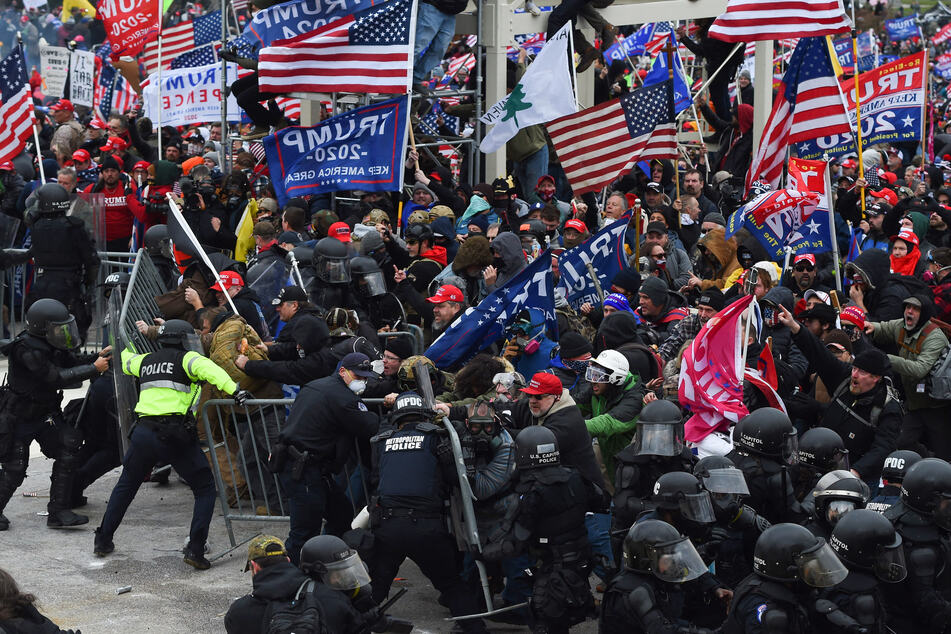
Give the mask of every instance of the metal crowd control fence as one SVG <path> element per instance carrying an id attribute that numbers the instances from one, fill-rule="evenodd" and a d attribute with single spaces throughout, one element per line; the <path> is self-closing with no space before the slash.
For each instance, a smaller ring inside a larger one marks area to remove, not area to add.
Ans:
<path id="1" fill-rule="evenodd" d="M 385 345 L 386 339 L 395 338 L 406 338 L 410 340 L 414 354 L 422 354 L 424 350 L 421 339 L 416 333 L 411 330 L 401 331 L 384 332 L 378 333 L 378 336 L 381 341 L 381 344 Z M 422 331 L 416 326 L 408 325 L 417 330 Z"/>

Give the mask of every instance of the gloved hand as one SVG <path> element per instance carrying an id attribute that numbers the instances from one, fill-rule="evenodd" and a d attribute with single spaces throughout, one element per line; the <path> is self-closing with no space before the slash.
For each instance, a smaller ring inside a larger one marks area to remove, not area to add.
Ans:
<path id="1" fill-rule="evenodd" d="M 239 406 L 244 406 L 246 401 L 253 398 L 252 394 L 246 390 L 240 389 L 236 390 L 232 396 L 235 402 Z"/>
<path id="2" fill-rule="evenodd" d="M 232 48 L 222 48 L 218 53 L 219 57 L 227 61 L 236 62 L 239 57 L 236 50 Z"/>

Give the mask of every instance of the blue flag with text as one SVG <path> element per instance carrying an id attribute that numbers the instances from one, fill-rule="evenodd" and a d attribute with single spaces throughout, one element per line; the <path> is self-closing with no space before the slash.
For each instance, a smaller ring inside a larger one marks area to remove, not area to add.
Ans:
<path id="1" fill-rule="evenodd" d="M 576 310 L 586 302 L 597 305 L 602 302 L 587 268 L 587 264 L 591 264 L 597 276 L 601 288 L 606 292 L 615 276 L 623 269 L 628 267 L 624 247 L 626 233 L 631 217 L 631 211 L 603 228 L 581 244 L 563 253 L 559 258 L 560 286 L 566 290 L 566 300 Z"/>

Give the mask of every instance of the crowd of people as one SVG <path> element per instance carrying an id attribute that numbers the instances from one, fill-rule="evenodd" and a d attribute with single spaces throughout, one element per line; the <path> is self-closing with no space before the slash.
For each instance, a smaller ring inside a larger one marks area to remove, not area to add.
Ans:
<path id="1" fill-rule="evenodd" d="M 942 632 L 951 629 L 951 441 L 948 354 L 951 317 L 951 156 L 922 157 L 920 143 L 873 147 L 829 161 L 840 252 L 798 253 L 777 262 L 748 229 L 726 236 L 729 216 L 758 193 L 743 191 L 752 148 L 752 89 L 739 56 L 727 80 L 713 82 L 699 109 L 717 137 L 676 161 L 656 160 L 622 175 L 600 196 L 574 197 L 541 125 L 524 129 L 508 143 L 511 174 L 470 184 L 439 157 L 407 147 L 403 191 L 304 196 L 278 203 L 259 139 L 290 122 L 272 110 L 244 136 L 217 123 L 156 130 L 138 107 L 103 118 L 35 85 L 38 143 L 0 166 L 0 210 L 11 220 L 15 250 L 3 251 L 0 266 L 31 268 L 30 284 L 4 300 L 8 316 L 25 310 L 21 331 L 1 349 L 9 361 L 8 383 L 0 394 L 0 531 L 20 531 L 1 513 L 25 478 L 33 440 L 53 462 L 47 523 L 50 528 L 83 526 L 87 487 L 120 464 L 118 374 L 139 388 L 121 472 L 92 541 L 97 557 L 122 550 L 122 521 L 143 482 L 167 480 L 170 465 L 187 483 L 196 499 L 183 562 L 208 570 L 207 539 L 217 497 L 209 452 L 224 439 L 208 436 L 193 414 L 208 399 L 232 399 L 226 413 L 255 412 L 241 451 L 223 448 L 243 469 L 235 488 L 290 516 L 287 540 L 265 535 L 252 541 L 248 556 L 254 592 L 234 603 L 224 621 L 228 632 L 295 631 L 320 619 L 328 632 L 409 631 L 381 608 L 406 557 L 416 562 L 454 618 L 453 631 L 484 632 L 489 618 L 554 633 L 597 618 L 601 632 Z M 747 378 L 736 398 L 745 415 L 697 426 L 681 399 L 685 352 L 733 304 L 753 295 L 762 322 L 737 333 L 737 358 L 772 387 Z M 557 331 L 535 308 L 517 312 L 496 341 L 452 365 L 438 364 L 420 352 L 540 257 L 555 275 Z M 630 212 L 621 270 L 595 300 L 572 306 L 558 282 L 560 257 Z M 137 291 L 127 272 L 101 279 L 100 253 L 134 253 L 141 248 L 155 267 L 158 314 L 136 315 L 135 333 L 107 323 L 122 350 L 107 345 L 108 329 L 93 327 L 99 296 Z M 21 30 L 30 61 L 34 39 L 94 48 L 105 34 L 79 8 L 70 18 L 14 5 L 3 11 L 2 53 Z M 415 90 L 421 113 L 438 98 L 425 84 L 446 55 L 466 55 L 470 45 L 452 41 L 451 18 L 465 6 L 440 0 L 420 4 Z M 604 22 L 599 43 L 580 45 L 579 80 L 595 81 L 599 100 L 622 94 L 638 70 L 599 58 L 617 30 Z M 54 632 L 11 576 L 0 570 L 0 629 Z M 716 45 L 702 25 L 681 39 L 713 72 L 733 48 Z M 548 24 L 600 19 L 596 9 L 563 2 Z M 90 380 L 83 407 L 61 407 L 63 389 Z M 443 110 L 471 118 L 472 94 Z M 198 244 L 185 239 L 169 205 L 177 206 Z M 178 21 L 211 9 L 196 2 L 175 14 Z M 253 217 L 252 245 L 239 239 L 245 214 Z M 287 411 L 254 402 L 290 396 Z M 513 78 L 529 60 L 523 51 L 510 68 Z M 464 66 L 455 88 L 475 85 Z M 895 45 L 906 54 L 927 43 Z"/>

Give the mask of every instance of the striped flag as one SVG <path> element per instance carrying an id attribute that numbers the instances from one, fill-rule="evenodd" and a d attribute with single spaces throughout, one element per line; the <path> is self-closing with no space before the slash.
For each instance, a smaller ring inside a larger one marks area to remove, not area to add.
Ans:
<path id="1" fill-rule="evenodd" d="M 220 39 L 221 35 L 221 14 L 220 10 L 206 15 L 197 17 L 191 21 L 183 22 L 173 27 L 163 29 L 161 34 L 162 48 L 162 69 L 171 68 L 171 61 L 182 54 Z M 157 38 L 145 45 L 141 58 L 147 74 L 151 74 L 158 70 L 158 62 L 159 42 Z"/>
<path id="2" fill-rule="evenodd" d="M 674 117 L 671 82 L 668 80 L 571 115 L 549 122 L 546 126 L 560 161 L 575 195 L 598 190 L 611 183 L 618 175 L 629 170 L 640 160 L 677 158 L 676 127 Z"/>
<path id="3" fill-rule="evenodd" d="M 461 68 L 465 68 L 467 71 L 471 71 L 476 65 L 476 60 L 474 54 L 470 53 L 469 54 L 458 56 L 451 59 L 445 74 L 440 81 L 440 85 L 448 85 L 456 74 Z"/>
<path id="4" fill-rule="evenodd" d="M 851 133 L 851 127 L 840 87 L 835 75 L 826 41 L 823 37 L 801 38 L 794 52 L 782 81 L 761 138 L 760 145 L 747 174 L 746 187 L 748 192 L 756 179 L 768 182 L 775 190 L 778 186 L 785 160 L 787 145 L 831 135 Z"/>
<path id="5" fill-rule="evenodd" d="M 32 98 L 21 44 L 13 49 L 11 53 L 0 61 L 0 162 L 10 161 L 24 150 L 26 141 L 31 137 L 35 120 Z"/>
<path id="6" fill-rule="evenodd" d="M 132 109 L 138 99 L 138 95 L 120 72 L 108 62 L 104 62 L 99 71 L 99 78 L 94 89 L 94 106 L 102 119 L 107 119 L 112 113 L 123 114 Z"/>
<path id="7" fill-rule="evenodd" d="M 217 44 L 208 44 L 185 52 L 171 60 L 170 67 L 172 69 L 191 67 L 205 66 L 218 63 L 217 48 Z"/>
<path id="8" fill-rule="evenodd" d="M 709 29 L 709 36 L 728 42 L 748 42 L 760 40 L 778 40 L 807 32 L 812 36 L 821 36 L 850 30 L 852 25 L 844 11 L 841 0 L 798 0 L 791 2 L 777 2 L 773 0 L 728 0 L 726 12 L 717 18 Z"/>
<path id="9" fill-rule="evenodd" d="M 317 29 L 289 39 L 275 41 L 272 45 L 261 50 L 258 69 L 260 91 L 266 93 L 318 93 L 343 92 L 406 93 L 412 81 L 413 43 L 409 38 L 415 4 L 410 0 L 388 0 L 380 4 L 337 20 Z"/>
<path id="10" fill-rule="evenodd" d="M 645 46 L 646 51 L 651 55 L 655 55 L 665 47 L 668 41 L 668 37 L 673 30 L 671 23 L 666 21 L 655 23 L 651 38 Z"/>

